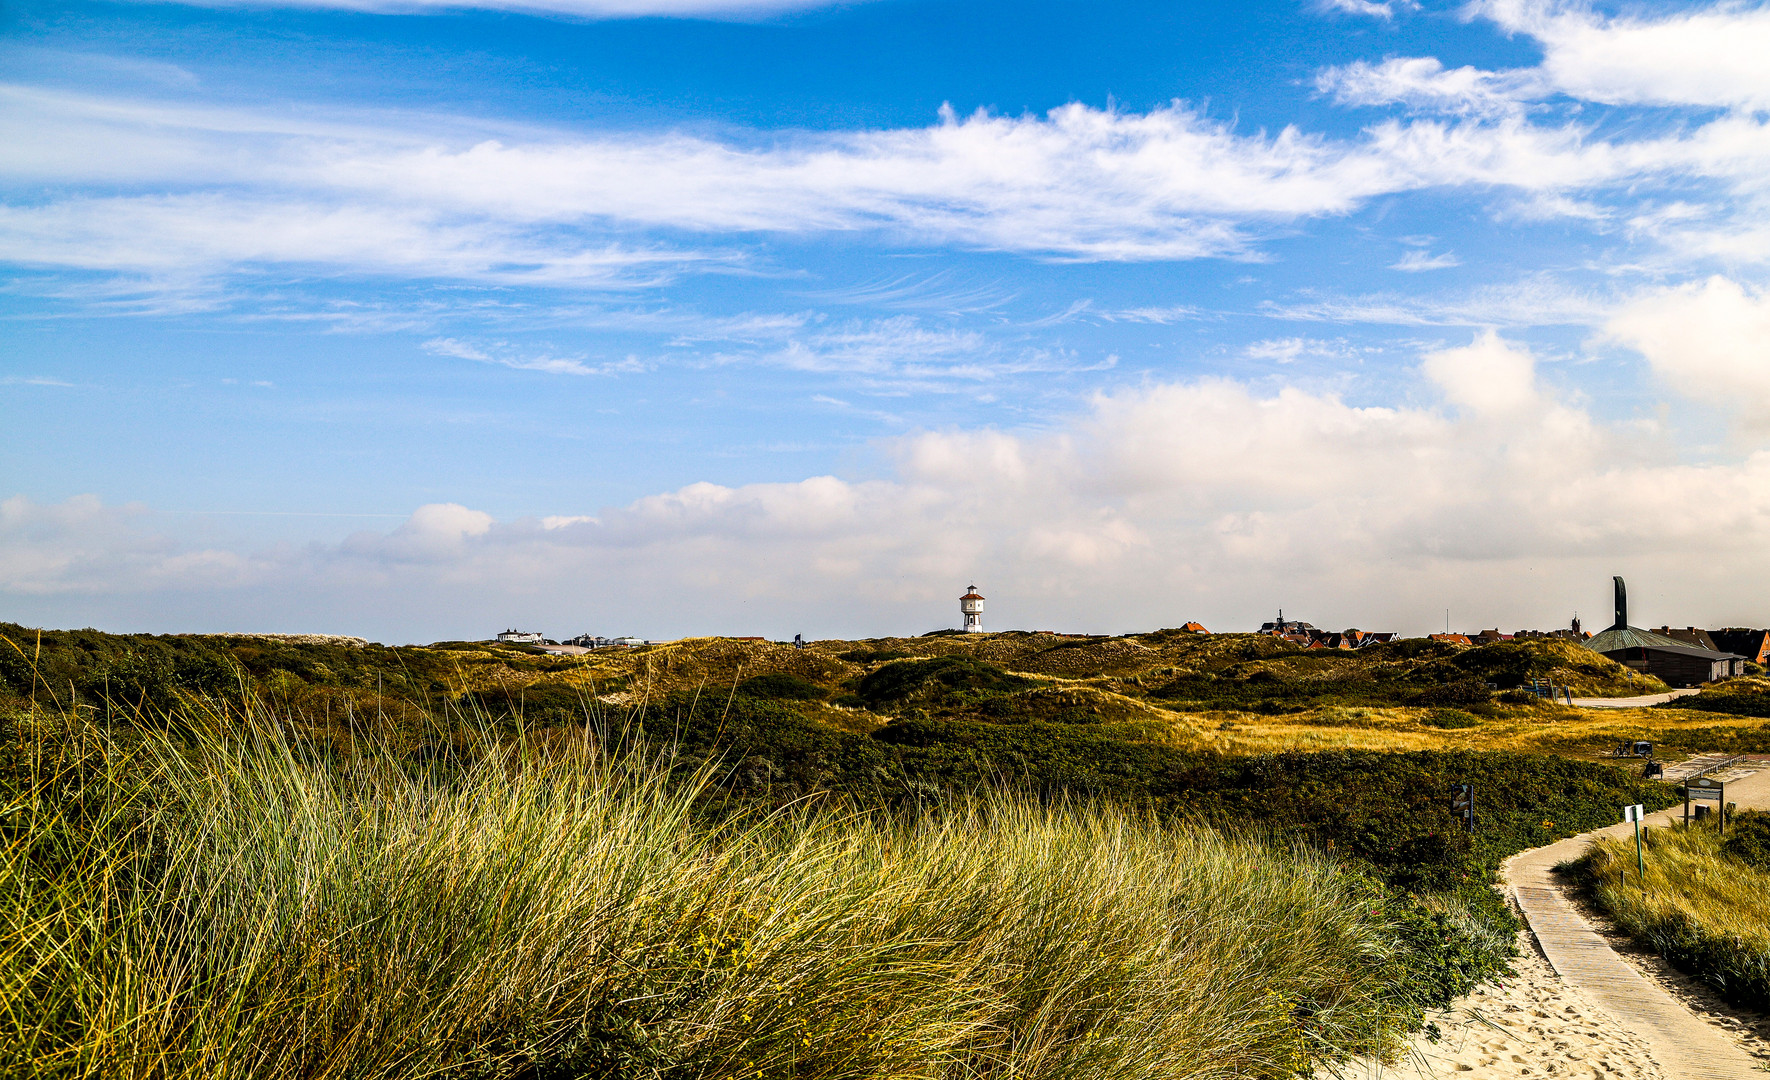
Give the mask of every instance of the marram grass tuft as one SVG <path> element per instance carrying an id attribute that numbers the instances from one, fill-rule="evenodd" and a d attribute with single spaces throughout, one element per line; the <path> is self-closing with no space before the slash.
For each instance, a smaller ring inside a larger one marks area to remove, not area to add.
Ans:
<path id="1" fill-rule="evenodd" d="M 266 718 L 185 711 L 133 729 L 126 746 L 64 714 L 21 717 L 9 734 L 0 879 L 0 1076 L 189 1080 L 468 1077 L 701 1080 L 1242 1078 L 1300 1076 L 1320 1062 L 1392 1049 L 1406 1017 L 1394 1004 L 1394 934 L 1368 884 L 1319 858 L 1093 806 L 1050 806 L 1001 794 L 900 816 L 807 809 L 710 820 L 697 810 L 716 773 L 672 776 L 668 758 L 638 750 L 608 754 L 587 734 L 542 746 L 486 735 L 450 764 L 415 763 L 374 745 L 343 751 L 303 742 Z"/>

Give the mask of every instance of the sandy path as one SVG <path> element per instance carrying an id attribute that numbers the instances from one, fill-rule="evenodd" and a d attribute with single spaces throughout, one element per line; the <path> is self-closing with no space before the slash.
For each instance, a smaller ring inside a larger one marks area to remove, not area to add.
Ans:
<path id="1" fill-rule="evenodd" d="M 1515 855 L 1502 869 L 1513 899 L 1526 919 L 1537 946 L 1556 973 L 1645 1044 L 1650 1054 L 1672 1080 L 1752 1080 L 1759 1075 L 1756 1061 L 1719 1027 L 1709 1022 L 1621 957 L 1566 896 L 1553 870 L 1554 865 L 1580 857 L 1597 837 L 1623 838 L 1632 834 L 1633 826 L 1619 824 Z M 1744 789 L 1748 782 L 1728 784 L 1729 799 L 1750 806 L 1754 801 Z M 1664 827 L 1674 820 L 1674 812 L 1661 812 L 1648 818 L 1648 825 Z"/>
<path id="2" fill-rule="evenodd" d="M 1572 704 L 1577 707 L 1594 708 L 1640 708 L 1660 704 L 1698 693 L 1698 689 L 1683 689 L 1660 694 L 1645 695 L 1623 698 L 1572 698 Z"/>
<path id="3" fill-rule="evenodd" d="M 1591 1077 L 1597 1080 L 1680 1080 L 1714 1077 L 1763 1076 L 1749 1051 L 1763 1052 L 1747 1025 L 1690 1011 L 1693 995 L 1678 993 L 1663 980 L 1624 961 L 1559 893 L 1546 869 L 1578 854 L 1594 836 L 1627 834 L 1633 827 L 1620 825 L 1523 853 L 1508 861 L 1505 871 L 1515 902 L 1520 886 L 1530 890 L 1522 905 L 1534 929 L 1524 935 L 1516 978 L 1484 987 L 1428 1019 L 1443 1032 L 1437 1043 L 1417 1036 L 1401 1063 L 1387 1067 L 1367 1062 L 1317 1074 L 1357 1080 L 1397 1080 L 1427 1077 Z M 1770 807 L 1769 770 L 1729 783 L 1728 798 L 1743 807 Z M 1667 824 L 1672 813 L 1654 814 L 1651 823 Z M 1593 979 L 1589 990 L 1569 980 Z"/>
<path id="4" fill-rule="evenodd" d="M 1557 976 L 1524 933 L 1521 937 L 1516 977 L 1487 985 L 1454 1003 L 1451 1008 L 1427 1017 L 1443 1032 L 1437 1043 L 1416 1036 L 1403 1060 L 1389 1067 L 1363 1060 L 1334 1072 L 1322 1070 L 1317 1077 L 1347 1080 L 1414 1080 L 1463 1076 L 1504 1080 L 1551 1077 L 1602 1080 L 1670 1080 L 1639 1038 L 1620 1028 L 1610 1016 Z"/>

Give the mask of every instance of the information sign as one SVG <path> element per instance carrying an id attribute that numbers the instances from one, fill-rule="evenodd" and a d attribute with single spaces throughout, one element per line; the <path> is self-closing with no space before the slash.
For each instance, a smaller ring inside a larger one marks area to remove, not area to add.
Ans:
<path id="1" fill-rule="evenodd" d="M 1686 821 L 1689 821 L 1691 802 L 1714 802 L 1714 809 L 1719 812 L 1721 832 L 1726 832 L 1725 782 L 1707 777 L 1698 777 L 1687 782 L 1685 786 L 1686 795 L 1685 810 Z"/>
<path id="2" fill-rule="evenodd" d="M 1641 830 L 1645 815 L 1643 803 L 1623 807 L 1625 824 L 1631 822 L 1635 825 L 1634 831 L 1637 844 L 1637 858 L 1638 880 L 1645 882 L 1644 867 L 1644 857 Z"/>
<path id="3" fill-rule="evenodd" d="M 1452 812 L 1462 821 L 1465 831 L 1471 833 L 1475 832 L 1475 811 L 1473 785 L 1466 783 L 1457 783 L 1450 786 Z"/>

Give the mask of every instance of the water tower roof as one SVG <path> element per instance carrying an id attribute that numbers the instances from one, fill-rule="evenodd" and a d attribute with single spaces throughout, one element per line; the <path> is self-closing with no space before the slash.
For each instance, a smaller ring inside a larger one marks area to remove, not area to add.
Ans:
<path id="1" fill-rule="evenodd" d="M 974 584 L 969 586 L 966 594 L 959 599 L 963 600 L 982 600 L 987 599 L 977 592 L 977 588 Z"/>

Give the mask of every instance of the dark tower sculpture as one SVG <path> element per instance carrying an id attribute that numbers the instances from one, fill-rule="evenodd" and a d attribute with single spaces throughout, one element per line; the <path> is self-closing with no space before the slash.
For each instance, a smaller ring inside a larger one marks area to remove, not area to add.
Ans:
<path id="1" fill-rule="evenodd" d="M 1619 576 L 1613 577 L 1615 594 L 1615 622 L 1612 629 L 1621 630 L 1628 628 L 1627 613 L 1626 591 L 1623 578 Z"/>

